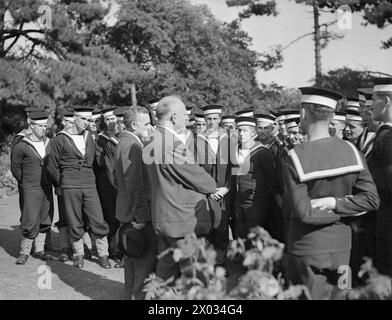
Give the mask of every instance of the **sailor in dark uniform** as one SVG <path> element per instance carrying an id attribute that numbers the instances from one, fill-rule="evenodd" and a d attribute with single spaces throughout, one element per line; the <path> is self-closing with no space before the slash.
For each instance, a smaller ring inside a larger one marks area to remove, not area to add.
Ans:
<path id="1" fill-rule="evenodd" d="M 219 126 L 221 119 L 221 115 L 223 106 L 219 105 L 207 105 L 202 108 L 207 126 L 205 131 L 196 136 L 195 150 L 197 155 L 198 162 L 215 180 L 218 188 L 216 193 L 210 196 L 213 201 L 210 201 L 210 205 L 214 208 L 215 215 L 219 217 L 214 220 L 220 220 L 219 225 L 214 228 L 210 235 L 210 240 L 213 244 L 217 252 L 216 265 L 224 265 L 226 261 L 226 255 L 229 242 L 229 223 L 230 215 L 225 206 L 227 200 L 226 196 L 230 190 L 231 174 L 229 145 L 230 141 L 227 131 Z"/>
<path id="2" fill-rule="evenodd" d="M 363 242 L 364 239 L 362 223 L 366 218 L 375 215 L 369 212 L 366 215 L 352 219 L 351 225 L 352 229 L 352 246 L 350 256 L 350 265 L 353 277 L 352 280 L 354 285 L 359 285 L 359 280 L 358 273 L 362 264 L 364 263 L 363 259 L 365 246 Z M 348 105 L 346 112 L 346 126 L 344 132 L 344 139 L 354 144 L 358 150 L 361 150 L 359 141 L 365 129 L 365 124 L 360 114 L 356 109 L 358 103 L 354 98 L 349 98 Z"/>
<path id="3" fill-rule="evenodd" d="M 113 170 L 114 166 L 114 156 L 116 147 L 119 141 L 117 135 L 117 116 L 113 114 L 117 107 L 111 106 L 102 110 L 103 119 L 102 128 L 102 132 L 98 134 L 98 138 L 96 139 L 97 145 L 96 160 L 97 166 L 96 170 L 97 188 L 101 202 L 104 218 L 109 227 L 109 232 L 107 236 L 109 245 L 109 258 L 115 260 L 117 268 L 121 262 L 121 257 L 117 249 L 115 238 L 116 233 L 119 227 L 119 221 L 115 218 L 116 206 L 116 201 L 117 193 L 114 184 Z"/>
<path id="4" fill-rule="evenodd" d="M 291 216 L 288 239 L 289 260 L 288 265 L 288 279 L 294 284 L 303 284 L 307 286 L 313 299 L 329 299 L 335 295 L 338 275 L 348 269 L 351 243 L 351 227 L 345 222 L 346 218 L 377 208 L 379 204 L 379 199 L 375 185 L 366 165 L 364 158 L 352 143 L 336 138 L 329 135 L 329 125 L 338 101 L 342 98 L 341 94 L 318 88 L 301 88 L 301 125 L 308 137 L 307 142 L 297 145 L 291 150 L 283 165 L 283 176 L 284 184 L 291 211 Z M 340 289 L 349 289 L 343 285 Z"/>
<path id="5" fill-rule="evenodd" d="M 359 103 L 359 99 L 354 97 L 349 97 L 348 99 L 347 97 L 346 107 L 346 111 L 354 111 L 359 112 L 359 107 L 360 107 Z"/>
<path id="6" fill-rule="evenodd" d="M 358 89 L 359 97 L 359 104 L 360 106 L 358 110 L 366 125 L 365 129 L 361 135 L 358 140 L 357 146 L 368 159 L 369 155 L 372 149 L 376 131 L 380 125 L 380 121 L 375 121 L 372 110 L 372 106 L 373 102 L 372 97 L 373 88 L 362 88 Z"/>
<path id="7" fill-rule="evenodd" d="M 150 115 L 152 123 L 151 121 L 151 123 L 153 127 L 155 127 L 157 123 L 156 111 L 158 104 L 161 99 L 162 98 L 155 98 L 148 101 L 148 108 Z"/>
<path id="8" fill-rule="evenodd" d="M 122 107 L 118 107 L 113 113 L 117 118 L 117 132 L 118 130 L 117 136 L 120 140 L 121 136 L 125 130 L 125 127 L 123 119 L 125 112 L 129 110 L 130 107 L 124 106 Z"/>
<path id="9" fill-rule="evenodd" d="M 362 118 L 358 111 L 351 110 L 347 110 L 345 115 L 346 119 L 346 126 L 344 130 L 344 138 L 349 141 L 356 145 L 360 151 L 360 147 L 358 146 L 360 137 L 365 129 L 365 123 L 364 123 Z"/>
<path id="10" fill-rule="evenodd" d="M 235 130 L 236 130 L 236 125 L 235 121 L 236 117 L 228 115 L 224 116 L 222 116 L 221 120 L 221 124 L 222 128 L 226 129 L 229 133 Z"/>
<path id="11" fill-rule="evenodd" d="M 256 114 L 255 117 L 257 122 L 258 140 L 260 144 L 268 149 L 270 153 L 274 168 L 274 175 L 270 178 L 274 181 L 270 184 L 275 186 L 274 191 L 269 195 L 271 196 L 269 204 L 270 204 L 267 220 L 266 228 L 270 233 L 272 237 L 282 242 L 285 242 L 285 227 L 282 209 L 282 191 L 280 185 L 279 175 L 280 163 L 277 163 L 277 157 L 285 151 L 278 151 L 281 147 L 274 133 L 276 124 L 276 117 L 270 114 Z M 267 189 L 270 191 L 273 189 L 269 188 Z"/>
<path id="12" fill-rule="evenodd" d="M 88 130 L 93 139 L 96 140 L 99 133 L 100 132 L 99 125 L 100 120 L 101 116 L 101 111 L 98 109 L 94 109 L 92 112 L 92 116 L 89 122 Z"/>
<path id="13" fill-rule="evenodd" d="M 359 104 L 360 106 L 359 111 L 366 125 L 364 130 L 357 142 L 357 147 L 364 155 L 369 166 L 370 155 L 372 151 L 377 129 L 380 125 L 380 122 L 374 120 L 372 108 L 372 96 L 373 88 L 364 88 L 358 89 L 359 97 Z M 372 211 L 361 217 L 361 229 L 362 239 L 360 242 L 360 257 L 367 257 L 371 258 L 374 264 L 376 257 L 376 228 L 377 220 L 375 211 Z"/>
<path id="14" fill-rule="evenodd" d="M 238 132 L 239 144 L 236 155 L 236 164 L 238 167 L 234 177 L 236 189 L 235 196 L 235 220 L 234 233 L 236 237 L 243 238 L 247 238 L 250 229 L 257 226 L 266 227 L 268 215 L 271 209 L 271 200 L 277 192 L 277 188 L 276 171 L 270 151 L 259 142 L 255 140 L 257 136 L 256 121 L 253 117 L 240 117 L 236 119 L 236 124 Z"/>
<path id="15" fill-rule="evenodd" d="M 35 249 L 35 256 L 45 261 L 53 258 L 44 251 L 46 234 L 50 230 L 53 216 L 53 201 L 51 185 L 47 178 L 44 162 L 47 160 L 46 156 L 48 152 L 49 139 L 45 137 L 46 126 L 49 115 L 45 112 L 32 112 L 29 114 L 30 132 L 18 141 L 14 146 L 11 158 L 11 170 L 20 187 L 20 194 L 23 199 L 21 209 L 21 232 L 22 236 L 20 252 L 15 264 L 26 264 L 34 241 Z"/>
<path id="16" fill-rule="evenodd" d="M 373 90 L 373 102 L 372 109 L 374 116 L 374 120 L 382 122 L 382 125 L 378 128 L 374 142 L 372 151 L 369 158 L 369 168 L 372 174 L 380 196 L 381 202 L 376 214 L 377 219 L 376 234 L 376 266 L 379 272 L 387 275 L 392 276 L 392 78 L 376 78 Z"/>
<path id="17" fill-rule="evenodd" d="M 335 136 L 341 139 L 343 139 L 343 133 L 346 126 L 345 120 L 346 120 L 345 112 L 337 111 L 334 114 L 333 118 L 330 123 L 329 128 L 329 132 L 331 136 Z"/>
<path id="18" fill-rule="evenodd" d="M 196 134 L 199 134 L 205 131 L 206 129 L 206 124 L 205 119 L 203 114 L 195 114 L 195 124 Z"/>
<path id="19" fill-rule="evenodd" d="M 88 123 L 91 117 L 93 107 L 74 107 L 74 126 L 67 131 L 64 130 L 58 133 L 51 145 L 51 152 L 48 158 L 48 171 L 53 181 L 54 185 L 61 188 L 64 204 L 66 222 L 74 256 L 74 266 L 80 268 L 84 266 L 84 257 L 83 236 L 86 228 L 96 245 L 100 266 L 106 269 L 111 268 L 108 258 L 108 244 L 107 240 L 108 226 L 103 217 L 102 209 L 96 187 L 95 178 L 93 170 L 93 164 L 95 157 L 95 143 L 91 136 L 87 131 Z"/>
<path id="20" fill-rule="evenodd" d="M 69 261 L 72 257 L 72 248 L 68 233 L 65 217 L 65 212 L 64 203 L 60 186 L 55 186 L 55 194 L 57 195 L 58 209 L 59 217 L 59 221 L 55 223 L 59 231 L 60 241 L 60 252 L 59 261 L 64 262 Z M 74 111 L 65 111 L 63 114 L 62 125 L 64 131 L 68 131 L 73 127 L 74 123 Z"/>

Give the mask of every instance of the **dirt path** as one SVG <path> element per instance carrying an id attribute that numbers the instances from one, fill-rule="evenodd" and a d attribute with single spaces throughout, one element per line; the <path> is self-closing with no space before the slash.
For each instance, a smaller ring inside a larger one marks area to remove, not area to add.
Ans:
<path id="1" fill-rule="evenodd" d="M 99 267 L 97 260 L 93 261 L 85 260 L 85 269 L 78 269 L 72 266 L 71 262 L 63 263 L 56 260 L 46 262 L 30 257 L 27 264 L 23 266 L 14 264 L 19 252 L 19 223 L 20 213 L 18 205 L 18 195 L 0 200 L 0 300 L 7 299 L 38 299 L 42 300 L 51 299 L 55 300 L 116 299 L 123 299 L 123 269 L 115 269 L 105 270 Z M 56 249 L 60 246 L 57 228 L 52 227 L 52 241 Z M 50 252 L 54 257 L 58 257 L 58 253 Z M 58 220 L 56 211 L 54 221 Z M 52 277 L 48 277 L 50 270 Z"/>
<path id="2" fill-rule="evenodd" d="M 51 300 L 102 300 L 112 299 L 116 300 L 123 299 L 123 269 L 115 269 L 105 270 L 99 267 L 97 260 L 91 261 L 85 260 L 85 269 L 78 269 L 72 266 L 72 262 L 62 263 L 57 260 L 59 253 L 55 252 L 50 252 L 56 259 L 52 261 L 46 262 L 30 257 L 27 264 L 23 266 L 14 264 L 19 252 L 19 222 L 20 214 L 17 195 L 11 197 L 0 200 L 0 300 L 28 299 Z M 231 289 L 239 275 L 238 266 L 230 265 L 228 269 L 231 275 L 228 279 L 227 287 Z M 52 242 L 55 248 L 59 248 L 59 239 L 57 227 L 52 227 Z M 56 209 L 54 217 L 54 222 L 58 221 L 58 214 Z M 51 272 L 51 277 L 46 278 Z"/>

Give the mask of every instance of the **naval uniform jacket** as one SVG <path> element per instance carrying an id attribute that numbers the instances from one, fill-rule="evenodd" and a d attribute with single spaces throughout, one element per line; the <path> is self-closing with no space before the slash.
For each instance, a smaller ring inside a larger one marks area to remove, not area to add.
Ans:
<path id="1" fill-rule="evenodd" d="M 67 188 L 96 188 L 96 182 L 93 167 L 95 156 L 95 142 L 92 137 L 87 131 L 83 134 L 85 141 L 86 147 L 84 156 L 79 150 L 75 144 L 70 134 L 64 131 L 60 131 L 53 139 L 51 147 L 51 152 L 48 158 L 48 171 L 52 179 L 55 186 L 60 186 L 62 189 Z"/>
<path id="2" fill-rule="evenodd" d="M 288 249 L 291 254 L 300 255 L 311 255 L 342 252 L 348 252 L 351 248 L 351 228 L 340 214 L 353 215 L 361 212 L 378 209 L 379 199 L 375 185 L 366 165 L 364 158 L 352 143 L 333 137 L 326 138 L 297 145 L 291 150 L 283 165 L 283 179 L 290 205 L 291 215 L 288 238 Z M 313 209 L 311 205 L 311 199 L 322 198 L 325 197 L 336 197 L 336 211 Z"/>
<path id="3" fill-rule="evenodd" d="M 374 142 L 372 151 L 368 159 L 369 169 L 373 176 L 381 201 L 382 207 L 390 209 L 388 210 L 382 210 L 382 214 L 392 218 L 392 123 L 384 123 L 378 128 Z"/>
<path id="4" fill-rule="evenodd" d="M 235 203 L 236 212 L 242 211 L 252 213 L 253 216 L 260 216 L 260 222 L 266 219 L 271 203 L 275 194 L 277 194 L 276 172 L 271 152 L 259 143 L 256 143 L 249 151 L 249 153 L 240 165 L 236 175 L 234 176 L 236 188 Z"/>
<path id="5" fill-rule="evenodd" d="M 50 187 L 50 183 L 47 176 L 46 167 L 47 156 L 50 151 L 50 139 L 46 138 L 44 142 L 46 154 L 44 158 L 39 154 L 34 145 L 27 137 L 22 137 L 15 143 L 11 157 L 11 171 L 18 183 L 22 189 L 37 189 Z"/>

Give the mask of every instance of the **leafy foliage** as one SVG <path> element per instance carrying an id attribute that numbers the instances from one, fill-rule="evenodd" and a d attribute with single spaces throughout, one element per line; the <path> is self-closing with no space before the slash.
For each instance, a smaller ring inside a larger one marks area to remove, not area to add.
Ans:
<path id="1" fill-rule="evenodd" d="M 195 234 L 187 235 L 177 248 L 171 248 L 161 254 L 173 254 L 173 259 L 179 262 L 187 260 L 187 267 L 183 269 L 182 276 L 171 286 L 172 279 L 164 281 L 155 275 L 150 276 L 145 287 L 146 299 L 198 300 L 203 299 L 258 299 L 265 300 L 276 299 L 280 300 L 304 298 L 310 298 L 307 288 L 303 286 L 286 286 L 280 272 L 274 276 L 274 269 L 282 258 L 284 245 L 271 238 L 267 231 L 258 227 L 251 230 L 247 242 L 240 240 L 232 241 L 228 256 L 234 258 L 240 256 L 243 260 L 243 266 L 248 269 L 247 273 L 241 277 L 237 286 L 229 292 L 226 292 L 226 286 L 225 269 L 221 267 L 214 268 L 216 253 L 214 249 L 207 245 L 205 239 L 198 239 Z"/>
<path id="2" fill-rule="evenodd" d="M 357 88 L 364 88 L 373 86 L 373 77 L 368 72 L 360 71 L 356 71 L 346 67 L 333 70 L 329 71 L 328 73 L 323 75 L 322 82 L 322 86 L 327 89 L 335 90 L 341 93 L 347 97 L 353 97 L 357 96 Z"/>

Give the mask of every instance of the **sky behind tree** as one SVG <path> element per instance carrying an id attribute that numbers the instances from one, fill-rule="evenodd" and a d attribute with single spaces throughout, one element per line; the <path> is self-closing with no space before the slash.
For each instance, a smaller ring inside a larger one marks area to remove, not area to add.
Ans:
<path id="1" fill-rule="evenodd" d="M 352 30 L 341 30 L 335 25 L 330 29 L 344 35 L 344 39 L 334 40 L 329 43 L 326 49 L 322 50 L 322 65 L 323 73 L 337 68 L 346 67 L 361 71 L 367 70 L 384 72 L 392 75 L 392 49 L 387 50 L 381 49 L 381 41 L 389 38 L 392 31 L 391 26 L 379 30 L 375 25 L 361 26 L 364 21 L 360 13 L 355 13 L 352 17 Z M 300 36 L 313 30 L 313 22 L 312 7 L 297 3 L 292 0 L 279 0 L 277 5 L 279 13 L 276 17 L 254 16 L 242 22 L 243 29 L 253 38 L 253 49 L 258 52 L 266 51 L 271 46 L 280 44 L 284 46 Z M 258 80 L 263 83 L 269 83 L 273 82 L 288 87 L 297 87 L 309 85 L 311 79 L 315 78 L 314 63 L 314 49 L 312 37 L 308 36 L 293 44 L 283 52 L 284 60 L 281 68 L 268 71 L 259 71 Z M 209 6 L 213 14 L 220 20 L 229 22 L 237 18 L 239 13 L 244 8 L 238 7 L 229 8 L 223 0 L 190 0 L 195 4 L 205 4 Z M 336 14 L 321 13 L 320 23 L 336 20 Z"/>

